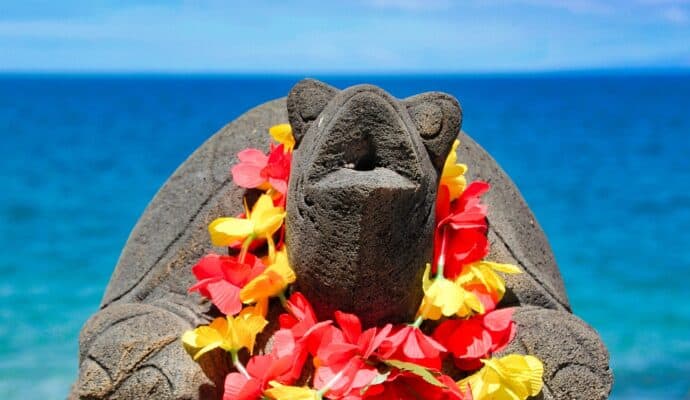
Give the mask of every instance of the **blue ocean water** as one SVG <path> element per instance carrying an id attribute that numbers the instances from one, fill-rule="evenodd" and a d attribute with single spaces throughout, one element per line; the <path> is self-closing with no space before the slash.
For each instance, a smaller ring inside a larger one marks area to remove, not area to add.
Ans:
<path id="1" fill-rule="evenodd" d="M 610 351 L 615 380 L 613 399 L 690 399 L 690 308 L 687 304 L 690 268 L 690 75 L 544 75 L 453 77 L 397 76 L 324 77 L 338 88 L 362 82 L 379 84 L 400 98 L 432 89 L 452 93 L 461 100 L 465 114 L 464 128 L 496 158 L 518 185 L 548 235 L 561 268 L 575 312 L 599 330 Z M 64 398 L 77 372 L 77 333 L 89 315 L 96 311 L 106 284 L 129 231 L 157 189 L 181 162 L 213 132 L 254 105 L 286 94 L 298 77 L 200 76 L 38 76 L 0 75 L 0 305 L 0 399 Z"/>

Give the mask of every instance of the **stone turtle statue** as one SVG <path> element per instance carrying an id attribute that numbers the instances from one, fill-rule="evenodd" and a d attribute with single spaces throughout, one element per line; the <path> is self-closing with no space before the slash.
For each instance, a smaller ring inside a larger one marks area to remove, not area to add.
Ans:
<path id="1" fill-rule="evenodd" d="M 290 120 L 298 144 L 294 156 L 288 201 L 287 237 L 290 261 L 298 274 L 297 287 L 311 299 L 321 316 L 327 316 L 335 307 L 358 313 L 370 326 L 381 321 L 411 320 L 421 297 L 421 271 L 430 258 L 434 200 L 439 171 L 454 138 L 460 137 L 459 159 L 470 166 L 468 178 L 488 180 L 493 188 L 484 199 L 491 209 L 488 218 L 492 260 L 519 265 L 526 273 L 505 277 L 508 289 L 501 306 L 517 306 L 514 317 L 519 333 L 504 353 L 533 353 L 545 363 L 543 399 L 606 399 L 613 383 L 606 350 L 596 332 L 572 314 L 560 274 L 544 234 L 513 183 L 487 153 L 460 130 L 461 110 L 455 98 L 441 93 L 427 93 L 399 101 L 378 88 L 364 84 L 341 91 L 315 80 L 298 82 L 287 97 L 256 107 L 226 126 L 200 147 L 168 180 L 149 205 L 132 232 L 118 262 L 98 312 L 86 322 L 79 339 L 79 375 L 69 396 L 75 399 L 193 399 L 220 398 L 230 362 L 219 350 L 203 356 L 199 365 L 187 355 L 179 339 L 182 333 L 219 315 L 209 302 L 186 291 L 194 282 L 189 268 L 210 251 L 223 252 L 211 246 L 206 227 L 215 217 L 241 213 L 244 190 L 232 184 L 228 171 L 231 158 L 245 147 L 269 148 L 268 127 Z"/>

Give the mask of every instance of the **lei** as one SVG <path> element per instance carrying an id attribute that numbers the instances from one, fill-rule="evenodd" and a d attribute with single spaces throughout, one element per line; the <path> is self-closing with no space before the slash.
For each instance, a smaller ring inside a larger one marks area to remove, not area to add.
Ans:
<path id="1" fill-rule="evenodd" d="M 415 321 L 397 326 L 387 325 L 363 330 L 358 316 L 339 311 L 335 312 L 332 320 L 318 321 L 308 299 L 296 290 L 288 296 L 289 286 L 297 277 L 288 262 L 284 234 L 285 205 L 294 141 L 289 123 L 271 127 L 269 133 L 278 144 L 271 144 L 268 155 L 257 149 L 245 149 L 238 154 L 239 162 L 230 170 L 234 181 L 240 187 L 262 190 L 262 194 L 251 208 L 244 202 L 245 212 L 237 217 L 218 218 L 209 225 L 210 239 L 215 246 L 229 247 L 231 255 L 207 254 L 191 269 L 198 282 L 188 289 L 209 299 L 224 316 L 184 333 L 182 340 L 187 351 L 197 360 L 209 351 L 219 348 L 230 353 L 234 370 L 225 379 L 223 400 L 277 399 L 286 400 L 346 399 L 481 399 L 515 400 L 537 395 L 542 389 L 543 364 L 535 356 L 514 354 L 498 357 L 491 356 L 503 350 L 514 337 L 516 330 L 512 308 L 495 308 L 505 292 L 505 282 L 500 273 L 513 274 L 522 272 L 516 266 L 483 260 L 489 253 L 487 210 L 480 197 L 489 190 L 489 184 L 481 181 L 466 183 L 466 165 L 457 163 L 457 139 L 447 157 L 438 188 L 433 263 L 426 266 L 423 282 L 424 296 Z M 269 353 L 253 355 L 256 337 L 268 324 L 267 315 L 269 298 L 278 297 L 285 311 L 278 319 L 279 328 L 272 336 L 272 349 Z M 456 379 L 442 372 L 455 369 Z"/>

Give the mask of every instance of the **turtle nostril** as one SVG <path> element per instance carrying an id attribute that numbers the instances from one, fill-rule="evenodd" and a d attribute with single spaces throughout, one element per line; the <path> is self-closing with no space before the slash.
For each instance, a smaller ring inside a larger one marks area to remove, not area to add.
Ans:
<path id="1" fill-rule="evenodd" d="M 377 162 L 376 152 L 372 142 L 366 139 L 360 141 L 360 142 L 352 145 L 346 150 L 344 167 L 358 171 L 369 171 L 375 169 Z"/>
<path id="2" fill-rule="evenodd" d="M 354 165 L 354 170 L 361 171 L 369 171 L 375 169 L 376 165 L 376 160 L 373 154 L 367 154 L 366 156 L 359 159 Z"/>

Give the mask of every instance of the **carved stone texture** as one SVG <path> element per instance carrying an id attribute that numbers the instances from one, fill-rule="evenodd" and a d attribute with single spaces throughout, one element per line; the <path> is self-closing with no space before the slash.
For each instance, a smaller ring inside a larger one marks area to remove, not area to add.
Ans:
<path id="1" fill-rule="evenodd" d="M 227 249 L 212 247 L 206 226 L 216 217 L 238 215 L 242 210 L 242 201 L 245 191 L 232 183 L 229 170 L 238 152 L 248 147 L 268 149 L 270 138 L 266 131 L 273 125 L 287 121 L 286 102 L 281 99 L 256 107 L 222 129 L 201 146 L 168 180 L 148 206 L 132 232 L 121 255 L 101 303 L 100 311 L 88 320 L 81 332 L 79 343 L 79 376 L 72 388 L 70 398 L 97 399 L 198 399 L 221 398 L 223 382 L 229 366 L 228 358 L 220 351 L 211 352 L 200 359 L 201 367 L 184 350 L 180 338 L 183 332 L 209 321 L 218 314 L 214 308 L 197 294 L 188 294 L 187 289 L 194 283 L 191 268 L 203 255 L 213 251 L 221 253 Z"/>
<path id="2" fill-rule="evenodd" d="M 541 228 L 515 185 L 490 155 L 462 131 L 458 138 L 462 142 L 457 151 L 458 159 L 469 166 L 467 174 L 468 181 L 480 179 L 490 182 L 491 189 L 484 198 L 489 207 L 488 219 L 491 248 L 490 260 L 518 265 L 525 273 L 505 276 L 507 291 L 499 307 L 516 306 L 514 318 L 518 326 L 516 337 L 502 354 L 516 353 L 536 355 L 544 362 L 544 389 L 537 399 L 573 399 L 592 400 L 607 399 L 612 388 L 613 378 L 609 363 L 609 354 L 596 331 L 583 321 L 572 314 L 561 276 L 549 244 Z"/>
<path id="3" fill-rule="evenodd" d="M 393 257 L 409 264 L 361 264 L 374 271 L 353 270 L 355 264 L 307 266 L 326 277 L 328 269 L 350 268 L 354 275 L 342 281 L 349 292 L 333 282 L 325 284 L 314 300 L 343 295 L 343 304 L 365 307 L 355 295 L 364 291 L 353 283 L 375 288 L 382 286 L 365 278 L 396 283 L 386 291 L 391 305 L 402 313 L 408 313 L 420 283 L 410 284 L 410 295 L 398 294 L 408 276 L 418 279 L 418 265 L 412 263 L 412 249 L 428 241 L 429 221 L 420 210 L 409 209 L 413 197 L 425 207 L 432 207 L 437 171 L 444 157 L 446 127 L 459 125 L 459 109 L 453 98 L 438 94 L 428 94 L 397 101 L 374 87 L 360 86 L 341 92 L 322 84 L 308 81 L 300 84 L 292 91 L 289 104 L 282 98 L 254 108 L 215 134 L 174 173 L 150 203 L 128 239 L 105 294 L 99 311 L 86 323 L 80 335 L 79 374 L 69 398 L 98 399 L 198 399 L 219 398 L 229 363 L 222 351 L 209 352 L 198 365 L 185 352 L 179 339 L 183 332 L 216 317 L 218 312 L 204 299 L 186 290 L 194 282 L 190 269 L 205 253 L 225 251 L 211 246 L 206 226 L 215 218 L 241 213 L 243 191 L 232 184 L 228 169 L 238 151 L 248 147 L 267 149 L 269 144 L 268 128 L 289 119 L 301 142 L 295 153 L 295 165 L 301 165 L 293 177 L 292 188 L 301 187 L 304 193 L 289 201 L 289 206 L 313 211 L 318 200 L 322 210 L 330 210 L 333 220 L 323 220 L 323 215 L 304 213 L 307 226 L 310 214 L 322 225 L 304 229 L 304 237 L 291 235 L 290 259 L 297 265 L 302 256 L 328 260 L 336 255 L 315 255 L 316 250 L 296 249 L 314 239 L 319 252 L 380 258 L 379 254 L 398 240 L 401 246 Z M 540 399 L 605 399 L 612 385 L 607 353 L 596 332 L 572 314 L 549 244 L 517 189 L 491 157 L 466 135 L 460 132 L 459 159 L 469 165 L 469 179 L 487 179 L 493 186 L 486 198 L 489 207 L 491 260 L 518 264 L 526 273 L 507 277 L 508 292 L 502 305 L 518 307 L 515 315 L 519 335 L 505 352 L 533 353 L 544 361 L 546 385 Z M 377 124 L 378 130 L 369 129 L 352 120 L 356 115 Z M 308 277 L 300 270 L 298 286 L 309 288 Z M 333 199 L 324 196 L 342 186 L 345 194 Z M 389 312 L 372 309 L 373 322 Z M 344 211 L 365 219 L 347 221 Z M 370 201 L 364 205 L 346 206 L 348 196 L 352 202 Z M 422 263 L 428 260 L 428 248 L 420 250 Z M 343 184 L 353 176 L 359 176 L 348 189 Z M 365 235 L 366 242 L 344 233 Z M 376 291 L 368 300 L 379 298 L 383 295 Z M 391 210 L 402 213 L 394 220 Z M 397 145 L 388 140 L 398 136 Z M 344 231 L 332 229 L 338 223 Z M 367 244 L 356 252 L 357 244 Z M 458 114 L 449 115 L 455 106 Z"/>
<path id="4" fill-rule="evenodd" d="M 288 97 L 288 113 L 299 142 L 294 155 L 287 205 L 286 239 L 290 262 L 298 276 L 297 288 L 310 299 L 321 319 L 331 318 L 336 309 L 358 314 L 366 327 L 385 322 L 411 321 L 423 295 L 420 283 L 425 264 L 431 257 L 435 201 L 439 170 L 459 130 L 461 109 L 453 97 L 440 93 L 428 93 L 400 102 L 375 86 L 359 85 L 340 92 L 318 81 L 304 80 L 295 86 Z"/>

